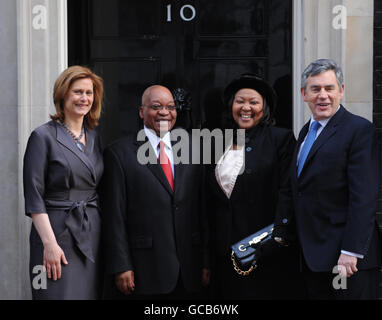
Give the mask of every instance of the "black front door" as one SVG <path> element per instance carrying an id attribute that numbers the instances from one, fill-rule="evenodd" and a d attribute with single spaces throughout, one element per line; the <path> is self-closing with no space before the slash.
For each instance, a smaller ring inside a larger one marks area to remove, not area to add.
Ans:
<path id="1" fill-rule="evenodd" d="M 221 91 L 230 80 L 245 72 L 253 72 L 267 79 L 274 87 L 279 97 L 276 119 L 278 126 L 292 128 L 292 83 L 291 70 L 292 52 L 291 33 L 292 23 L 291 18 L 292 0 L 153 0 L 68 0 L 69 16 L 69 64 L 84 64 L 89 66 L 105 80 L 105 108 L 101 120 L 100 129 L 104 142 L 108 143 L 126 133 L 136 131 L 139 127 L 138 110 L 142 93 L 147 86 L 154 84 L 163 84 L 171 89 L 182 88 L 191 94 L 192 128 L 208 127 L 212 129 L 219 126 L 221 111 Z"/>

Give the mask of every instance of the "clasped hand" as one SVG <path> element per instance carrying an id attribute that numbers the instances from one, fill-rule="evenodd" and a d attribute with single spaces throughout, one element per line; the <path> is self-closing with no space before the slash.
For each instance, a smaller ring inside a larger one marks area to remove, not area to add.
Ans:
<path id="1" fill-rule="evenodd" d="M 340 276 L 345 277 L 351 277 L 354 273 L 358 271 L 357 266 L 357 258 L 343 253 L 342 252 L 338 260 L 338 271 Z"/>

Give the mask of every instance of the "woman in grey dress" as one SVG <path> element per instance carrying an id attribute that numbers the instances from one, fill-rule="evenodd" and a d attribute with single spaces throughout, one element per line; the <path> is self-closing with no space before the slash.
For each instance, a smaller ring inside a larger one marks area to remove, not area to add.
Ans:
<path id="1" fill-rule="evenodd" d="M 94 129 L 98 124 L 102 106 L 103 86 L 102 79 L 85 67 L 73 66 L 64 71 L 56 81 L 53 94 L 56 114 L 51 116 L 52 120 L 35 129 L 29 138 L 24 158 L 24 191 L 26 215 L 32 218 L 33 222 L 30 237 L 30 273 L 33 299 L 100 299 L 101 272 L 100 267 L 100 235 L 101 221 L 98 206 L 97 186 L 103 173 L 103 163 L 99 137 Z M 47 279 L 37 272 L 45 267 Z"/>

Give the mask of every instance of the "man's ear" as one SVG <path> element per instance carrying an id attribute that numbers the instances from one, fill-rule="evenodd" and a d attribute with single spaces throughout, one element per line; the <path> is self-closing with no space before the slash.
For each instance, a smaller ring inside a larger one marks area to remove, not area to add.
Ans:
<path id="1" fill-rule="evenodd" d="M 341 94 L 341 100 L 343 98 L 344 94 L 344 84 L 342 84 L 340 92 Z"/>
<path id="2" fill-rule="evenodd" d="M 143 116 L 143 107 L 142 105 L 139 109 L 139 115 L 141 119 L 145 118 Z"/>
<path id="3" fill-rule="evenodd" d="M 304 88 L 301 88 L 300 90 L 302 98 L 305 100 L 304 98 L 305 96 L 305 92 Z"/>

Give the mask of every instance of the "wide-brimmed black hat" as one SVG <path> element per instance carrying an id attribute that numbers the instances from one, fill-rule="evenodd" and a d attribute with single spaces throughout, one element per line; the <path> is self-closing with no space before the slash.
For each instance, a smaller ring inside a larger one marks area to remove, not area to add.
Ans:
<path id="1" fill-rule="evenodd" d="M 228 84 L 223 93 L 223 102 L 226 107 L 230 108 L 233 106 L 228 105 L 232 98 L 240 89 L 247 88 L 253 89 L 260 93 L 267 103 L 271 116 L 273 115 L 276 107 L 277 96 L 273 88 L 264 80 L 260 77 L 254 74 L 248 73 L 246 73 L 235 79 Z"/>

